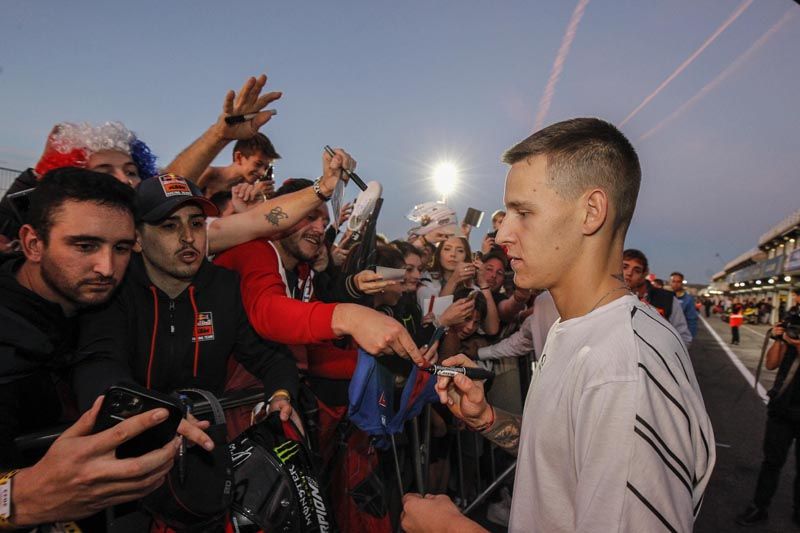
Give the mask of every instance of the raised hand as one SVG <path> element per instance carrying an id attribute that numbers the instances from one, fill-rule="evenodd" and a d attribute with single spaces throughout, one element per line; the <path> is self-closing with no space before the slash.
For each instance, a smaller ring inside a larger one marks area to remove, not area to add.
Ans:
<path id="1" fill-rule="evenodd" d="M 282 92 L 269 92 L 261 94 L 267 80 L 266 75 L 262 74 L 258 78 L 250 77 L 245 81 L 238 94 L 231 89 L 225 96 L 223 104 L 223 112 L 215 125 L 220 136 L 227 140 L 249 139 L 253 137 L 263 125 L 267 123 L 278 111 L 263 109 L 272 102 L 277 100 L 282 96 Z M 255 114 L 255 116 L 243 122 L 233 124 L 229 124 L 225 121 L 226 117 Z"/>

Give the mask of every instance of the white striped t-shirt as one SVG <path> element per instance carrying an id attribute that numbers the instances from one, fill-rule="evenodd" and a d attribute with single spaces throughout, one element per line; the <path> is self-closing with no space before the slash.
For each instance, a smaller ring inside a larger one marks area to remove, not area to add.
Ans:
<path id="1" fill-rule="evenodd" d="M 651 308 L 631 295 L 622 297 L 581 317 L 552 325 L 525 404 L 509 530 L 515 532 L 603 531 L 612 532 L 691 531 L 716 458 L 713 432 L 688 355 L 674 328 Z"/>

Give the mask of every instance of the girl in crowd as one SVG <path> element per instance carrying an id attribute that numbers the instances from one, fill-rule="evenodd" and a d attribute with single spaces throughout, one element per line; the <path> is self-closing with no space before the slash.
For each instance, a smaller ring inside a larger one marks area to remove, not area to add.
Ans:
<path id="1" fill-rule="evenodd" d="M 472 262 L 472 253 L 467 239 L 459 236 L 453 236 L 440 243 L 434 255 L 433 265 L 429 278 L 423 279 L 421 287 L 417 290 L 417 301 L 425 314 L 428 310 L 424 308 L 426 300 L 432 297 L 446 296 L 453 295 L 458 288 L 465 287 L 480 291 L 486 300 L 487 310 L 485 318 L 481 323 L 482 333 L 489 335 L 496 335 L 501 327 L 496 305 L 489 286 L 477 286 L 476 281 L 480 281 L 479 268 L 483 269 L 483 265 Z M 456 306 L 458 316 L 463 320 L 469 317 L 464 314 L 468 311 L 466 302 L 457 306 L 455 301 L 450 307 Z M 454 324 L 443 324 L 440 317 L 439 325 L 448 326 Z"/>

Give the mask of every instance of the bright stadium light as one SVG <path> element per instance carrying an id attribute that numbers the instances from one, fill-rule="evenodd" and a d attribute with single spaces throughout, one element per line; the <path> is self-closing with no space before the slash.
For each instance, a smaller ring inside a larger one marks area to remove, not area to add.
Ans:
<path id="1" fill-rule="evenodd" d="M 448 161 L 444 161 L 436 165 L 433 170 L 432 178 L 434 186 L 438 193 L 442 195 L 442 200 L 445 201 L 448 195 L 453 192 L 457 184 L 459 172 L 458 169 L 454 163 Z"/>

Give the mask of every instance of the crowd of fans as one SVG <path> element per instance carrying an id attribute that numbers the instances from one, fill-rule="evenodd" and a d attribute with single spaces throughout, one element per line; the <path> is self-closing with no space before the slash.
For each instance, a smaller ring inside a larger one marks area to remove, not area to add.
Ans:
<path id="1" fill-rule="evenodd" d="M 370 354 L 390 377 L 398 405 L 408 382 L 417 380 L 414 367 L 440 363 L 484 367 L 495 374 L 485 385 L 490 404 L 517 415 L 522 412 L 530 364 L 543 354 L 547 333 L 560 317 L 550 292 L 517 287 L 505 245 L 494 241 L 507 213 L 497 210 L 491 217 L 492 231 L 479 237 L 480 250 L 470 249 L 471 225 L 459 224 L 455 211 L 438 202 L 420 203 L 409 216 L 416 226 L 394 241 L 351 223 L 353 204 L 331 213 L 329 201 L 357 164 L 345 149 L 322 153 L 319 178 L 275 180 L 272 163 L 280 157 L 273 143 L 258 130 L 275 114 L 264 109 L 281 94 L 263 91 L 266 78 L 249 78 L 239 93 L 226 95 L 221 117 L 173 161 L 160 169 L 146 144 L 121 124 L 58 124 L 51 130 L 40 162 L 20 175 L 0 203 L 0 244 L 2 251 L 0 321 L 0 467 L 13 479 L 12 506 L 0 524 L 21 526 L 84 519 L 107 507 L 138 501 L 165 481 L 183 439 L 210 450 L 221 444 L 206 433 L 210 423 L 187 415 L 178 428 L 179 437 L 140 457 L 118 459 L 116 446 L 164 420 L 163 409 L 136 415 L 103 432 L 92 433 L 103 393 L 111 385 L 130 381 L 160 393 L 198 387 L 222 397 L 236 389 L 261 388 L 267 408 L 306 434 L 339 530 L 388 531 L 398 528 L 402 493 L 419 489 L 413 474 L 416 450 L 407 424 L 389 451 L 350 421 L 353 379 L 363 354 Z M 437 400 L 425 419 L 431 442 L 425 452 L 425 490 L 470 500 L 476 496 L 475 474 L 489 477 L 488 460 L 511 461 L 476 439 L 463 445 L 455 436 L 465 424 Z M 652 286 L 646 254 L 625 249 L 621 267 L 626 287 L 674 326 L 686 348 L 696 334 L 698 310 L 678 271 L 670 276 L 671 291 Z M 22 450 L 18 437 L 64 422 L 70 425 L 47 450 Z M 512 482 L 491 496 L 489 520 L 508 525 Z M 229 416 L 229 440 L 253 422 L 249 408 Z M 222 168 L 209 165 L 232 142 L 231 164 Z M 457 453 L 469 459 L 455 476 Z"/>

